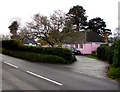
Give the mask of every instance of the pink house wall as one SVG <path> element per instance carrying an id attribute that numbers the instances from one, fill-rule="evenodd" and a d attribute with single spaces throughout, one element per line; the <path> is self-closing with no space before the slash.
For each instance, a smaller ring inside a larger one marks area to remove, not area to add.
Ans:
<path id="1" fill-rule="evenodd" d="M 92 51 L 97 50 L 97 49 L 100 45 L 102 43 L 84 43 L 83 45 L 83 49 L 78 48 L 78 50 L 80 50 L 82 54 L 92 54 Z"/>
<path id="2" fill-rule="evenodd" d="M 76 49 L 81 51 L 82 54 L 92 54 L 92 51 L 97 50 L 97 48 L 101 45 L 99 44 L 104 44 L 102 43 L 94 43 L 90 42 L 92 43 L 88 43 L 76 44 L 63 44 L 63 47 L 71 48 L 72 47 L 76 48 Z M 44 47 L 49 47 L 49 45 L 44 45 Z M 80 45 L 83 45 L 83 48 L 80 48 Z M 77 49 L 75 45 L 78 45 L 78 47 Z"/>
<path id="3" fill-rule="evenodd" d="M 92 51 L 97 50 L 97 49 L 100 45 L 101 44 L 103 43 L 84 43 L 82 44 L 78 44 L 77 43 L 78 47 L 79 48 L 76 48 L 77 47 L 75 45 L 77 44 L 70 44 L 66 44 L 67 49 L 68 48 L 73 47 L 81 51 L 82 54 L 92 54 Z M 83 45 L 83 48 L 80 48 L 80 45 Z"/>

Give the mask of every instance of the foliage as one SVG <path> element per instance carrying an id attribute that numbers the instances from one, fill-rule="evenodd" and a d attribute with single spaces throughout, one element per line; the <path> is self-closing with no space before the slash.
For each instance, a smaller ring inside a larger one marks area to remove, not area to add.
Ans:
<path id="1" fill-rule="evenodd" d="M 97 55 L 98 59 L 103 59 L 101 60 L 108 61 L 111 65 L 113 63 L 112 50 L 110 46 L 101 46 L 97 48 Z"/>
<path id="2" fill-rule="evenodd" d="M 120 82 L 120 67 L 116 67 L 118 68 L 110 66 L 108 72 L 107 73 L 108 77 L 115 79 L 118 79 Z"/>
<path id="3" fill-rule="evenodd" d="M 73 8 L 71 8 L 67 14 L 68 17 L 71 21 L 72 19 L 73 25 L 77 26 L 76 30 L 79 31 L 79 29 L 84 29 L 85 25 L 87 22 L 86 23 L 87 17 L 85 14 L 86 14 L 85 10 L 86 11 L 82 6 L 76 5 L 78 6 L 73 6 Z"/>
<path id="4" fill-rule="evenodd" d="M 92 51 L 92 56 L 96 56 L 95 57 L 97 56 L 97 51 Z"/>
<path id="5" fill-rule="evenodd" d="M 69 64 L 73 62 L 69 61 L 68 61 L 64 59 L 61 57 L 53 55 L 40 54 L 36 53 L 23 51 L 19 51 L 13 50 L 4 49 L 3 48 L 2 53 L 5 54 L 19 58 L 27 60 L 33 62 L 39 62 L 43 63 L 41 62 L 46 63 L 56 63 L 65 64 Z"/>
<path id="6" fill-rule="evenodd" d="M 64 28 L 66 25 L 66 19 L 65 15 L 66 17 L 65 13 L 59 10 L 57 11 L 55 11 L 50 17 L 50 19 L 49 19 L 45 16 L 39 14 L 35 14 L 33 18 L 33 21 L 27 24 L 27 29 L 31 30 L 31 34 L 28 35 L 31 36 L 35 36 L 33 37 L 40 39 L 38 40 L 42 40 L 46 42 L 53 47 L 56 43 L 58 46 L 59 47 L 61 47 L 63 42 L 64 42 L 64 40 L 68 35 L 70 33 L 64 30 L 66 28 Z"/>
<path id="7" fill-rule="evenodd" d="M 72 54 L 70 50 L 65 48 L 53 47 L 36 47 L 28 46 L 24 46 L 23 50 L 26 51 L 28 51 L 42 54 L 55 55 L 62 57 L 67 60 L 72 61 L 74 60 L 74 56 L 72 56 Z"/>
<path id="8" fill-rule="evenodd" d="M 75 56 L 71 54 L 73 53 L 68 49 L 66 48 L 54 47 L 46 47 L 32 46 L 26 46 L 21 43 L 21 41 L 17 40 L 5 40 L 7 41 L 3 41 L 2 44 L 3 48 L 8 49 L 20 51 L 32 52 L 41 54 L 54 55 L 59 56 L 65 59 L 66 60 L 71 61 L 75 61 Z"/>
<path id="9" fill-rule="evenodd" d="M 99 59 L 110 61 L 108 62 L 113 65 L 115 67 L 120 67 L 120 40 L 116 40 L 118 41 L 115 41 L 113 45 L 111 47 L 109 46 L 101 45 L 101 46 L 97 48 L 97 51 L 98 55 L 97 55 Z"/>
<path id="10" fill-rule="evenodd" d="M 3 40 L 2 43 L 2 47 L 4 48 L 17 50 L 23 47 L 24 46 L 20 40 Z"/>
<path id="11" fill-rule="evenodd" d="M 99 46 L 108 46 L 108 44 L 102 44 Z"/>
<path id="12" fill-rule="evenodd" d="M 118 67 L 120 67 L 120 40 L 116 40 L 118 41 L 115 41 L 113 45 L 112 44 L 113 57 L 113 66 Z"/>
<path id="13" fill-rule="evenodd" d="M 111 34 L 111 30 L 110 29 L 106 29 L 106 23 L 103 21 L 104 20 L 99 17 L 95 17 L 97 18 L 94 18 L 90 20 L 89 20 L 87 29 L 93 30 L 92 31 L 97 33 L 98 34 L 103 36 L 104 32 L 109 32 L 107 33 Z"/>
<path id="14" fill-rule="evenodd" d="M 8 27 L 10 30 L 11 35 L 12 34 L 11 38 L 14 39 L 18 38 L 15 36 L 17 36 L 17 32 L 19 25 L 17 21 L 13 21 L 9 27 Z"/>

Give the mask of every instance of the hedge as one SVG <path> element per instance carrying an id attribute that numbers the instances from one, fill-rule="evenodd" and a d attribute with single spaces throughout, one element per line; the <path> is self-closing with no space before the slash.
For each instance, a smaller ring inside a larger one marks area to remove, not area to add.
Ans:
<path id="1" fill-rule="evenodd" d="M 104 60 L 109 61 L 109 63 L 113 65 L 115 67 L 120 67 L 120 40 L 116 40 L 118 41 L 115 41 L 111 47 L 110 46 L 106 46 L 104 45 L 103 47 L 103 45 L 97 48 L 97 53 L 98 59 L 100 59 Z"/>
<path id="2" fill-rule="evenodd" d="M 73 62 L 69 61 L 68 61 L 61 57 L 53 55 L 48 55 L 35 53 L 31 52 L 19 51 L 14 50 L 2 49 L 2 53 L 8 55 L 22 59 L 31 61 L 32 62 L 39 62 L 43 63 L 41 62 L 46 63 L 55 63 L 66 64 L 70 64 Z"/>
<path id="3" fill-rule="evenodd" d="M 76 59 L 75 57 L 70 50 L 66 48 L 52 47 L 42 47 L 38 46 L 40 47 L 36 46 L 27 46 L 23 45 L 21 41 L 15 40 L 4 40 L 6 41 L 2 41 L 2 47 L 6 49 L 15 50 L 20 51 L 33 52 L 41 54 L 54 55 L 59 56 L 65 59 L 65 60 L 73 62 L 77 60 Z"/>
<path id="4" fill-rule="evenodd" d="M 98 59 L 103 59 L 101 60 L 108 61 L 111 65 L 113 62 L 112 49 L 110 46 L 101 46 L 97 48 L 97 55 Z"/>
<path id="5" fill-rule="evenodd" d="M 113 56 L 113 64 L 112 65 L 116 67 L 120 67 L 120 40 L 117 40 L 117 42 L 116 40 L 112 46 Z"/>

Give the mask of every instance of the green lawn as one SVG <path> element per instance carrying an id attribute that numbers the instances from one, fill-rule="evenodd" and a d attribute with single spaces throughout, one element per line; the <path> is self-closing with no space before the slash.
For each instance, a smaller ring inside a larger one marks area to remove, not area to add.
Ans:
<path id="1" fill-rule="evenodd" d="M 86 57 L 95 59 L 99 59 L 96 57 L 91 55 L 87 55 Z"/>

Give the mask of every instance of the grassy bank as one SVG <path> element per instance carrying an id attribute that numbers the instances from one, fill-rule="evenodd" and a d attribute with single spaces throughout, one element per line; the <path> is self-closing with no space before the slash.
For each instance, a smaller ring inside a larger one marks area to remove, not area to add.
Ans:
<path id="1" fill-rule="evenodd" d="M 117 67 L 109 66 L 108 73 L 107 71 L 107 76 L 110 78 L 115 79 L 119 81 L 120 81 L 120 67 Z"/>

